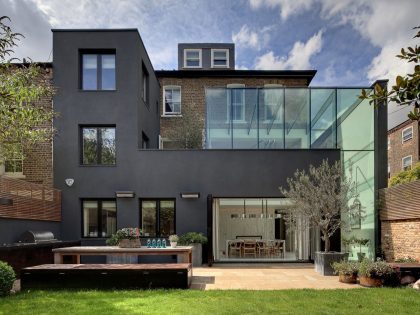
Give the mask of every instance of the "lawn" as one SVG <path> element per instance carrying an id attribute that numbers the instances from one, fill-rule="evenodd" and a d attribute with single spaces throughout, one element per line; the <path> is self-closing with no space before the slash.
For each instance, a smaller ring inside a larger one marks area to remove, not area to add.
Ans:
<path id="1" fill-rule="evenodd" d="M 383 288 L 381 289 L 320 290 L 245 291 L 236 290 L 228 291 L 165 290 L 145 291 L 36 291 L 20 293 L 0 299 L 0 315 L 19 314 L 87 314 L 91 315 L 100 314 L 227 314 L 343 314 L 420 314 L 420 293 L 412 289 L 403 289 Z"/>

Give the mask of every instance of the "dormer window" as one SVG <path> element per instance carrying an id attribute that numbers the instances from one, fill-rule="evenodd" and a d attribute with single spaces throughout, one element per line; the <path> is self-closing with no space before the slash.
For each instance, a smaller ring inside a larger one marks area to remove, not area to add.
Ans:
<path id="1" fill-rule="evenodd" d="M 214 68 L 228 68 L 229 66 L 229 49 L 212 49 L 211 52 L 211 67 Z"/>
<path id="2" fill-rule="evenodd" d="M 184 52 L 184 68 L 201 68 L 202 66 L 202 53 L 201 49 L 185 49 Z"/>

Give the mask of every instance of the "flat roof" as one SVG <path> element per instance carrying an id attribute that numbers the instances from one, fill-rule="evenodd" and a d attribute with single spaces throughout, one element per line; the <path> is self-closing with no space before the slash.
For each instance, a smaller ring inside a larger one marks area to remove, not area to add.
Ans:
<path id="1" fill-rule="evenodd" d="M 138 29 L 136 28 L 122 28 L 118 29 L 114 28 L 110 29 L 97 29 L 91 28 L 93 29 L 51 29 L 52 32 L 130 32 L 135 31 L 133 32 L 138 32 Z"/>

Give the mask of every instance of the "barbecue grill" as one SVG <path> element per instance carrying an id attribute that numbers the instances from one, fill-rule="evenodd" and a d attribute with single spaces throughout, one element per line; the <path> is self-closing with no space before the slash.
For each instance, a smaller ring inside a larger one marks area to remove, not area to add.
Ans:
<path id="1" fill-rule="evenodd" d="M 50 242 L 56 242 L 57 240 L 54 236 L 54 234 L 50 231 L 34 231 L 28 230 L 21 234 L 21 235 L 18 240 L 18 243 L 33 244 L 45 243 Z"/>

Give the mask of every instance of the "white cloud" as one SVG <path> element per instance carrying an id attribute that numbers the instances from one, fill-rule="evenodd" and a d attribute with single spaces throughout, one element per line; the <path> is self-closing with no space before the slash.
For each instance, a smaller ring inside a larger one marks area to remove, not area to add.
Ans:
<path id="1" fill-rule="evenodd" d="M 249 70 L 249 68 L 243 65 L 238 65 L 240 66 L 236 66 L 235 69 L 238 70 Z"/>
<path id="2" fill-rule="evenodd" d="M 274 27 L 272 26 L 267 26 L 259 30 L 255 31 L 251 30 L 245 23 L 237 33 L 232 33 L 232 40 L 237 46 L 242 47 L 247 47 L 259 50 L 267 45 L 270 39 L 269 31 Z"/>
<path id="3" fill-rule="evenodd" d="M 299 14 L 309 9 L 313 5 L 313 0 L 250 0 L 250 4 L 251 8 L 256 9 L 260 9 L 258 8 L 264 7 L 272 9 L 278 7 L 280 15 L 283 21 L 287 20 L 290 16 Z"/>
<path id="4" fill-rule="evenodd" d="M 311 68 L 310 60 L 312 56 L 313 56 L 321 51 L 323 42 L 322 35 L 323 37 L 323 30 L 321 30 L 315 34 L 305 43 L 299 41 L 294 43 L 293 47 L 290 51 L 287 57 L 281 56 L 283 57 L 276 56 L 273 51 L 269 51 L 269 52 L 257 58 L 255 64 L 255 69 L 274 70 L 296 69 L 300 70 L 307 69 Z"/>

